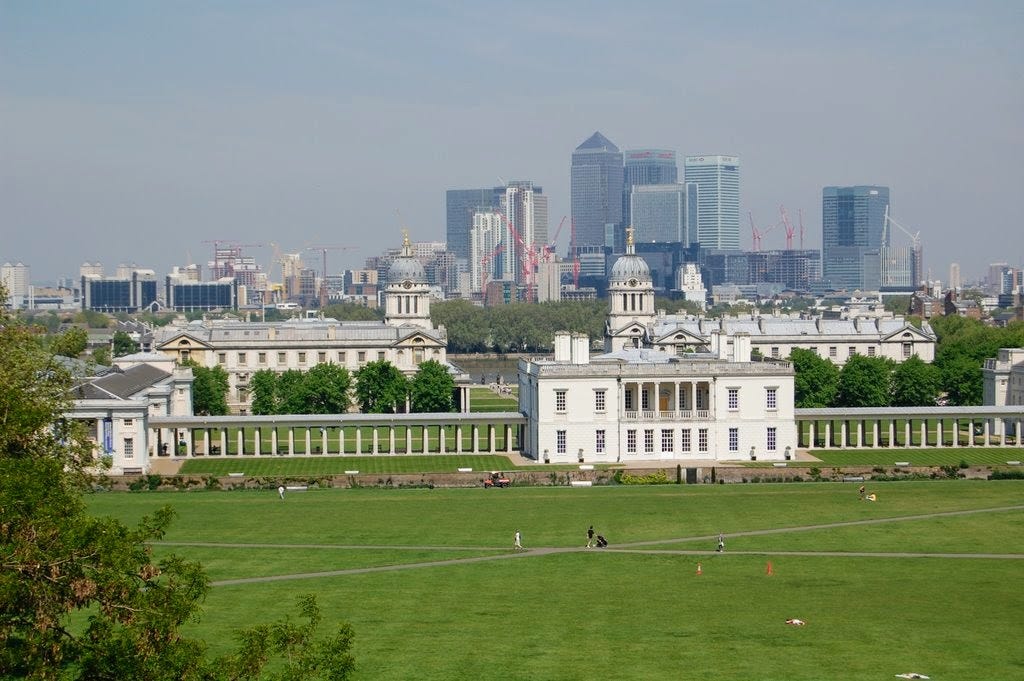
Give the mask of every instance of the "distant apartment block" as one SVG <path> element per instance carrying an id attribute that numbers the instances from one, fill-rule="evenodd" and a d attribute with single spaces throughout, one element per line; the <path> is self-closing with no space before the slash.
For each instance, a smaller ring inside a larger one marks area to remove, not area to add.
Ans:
<path id="1" fill-rule="evenodd" d="M 125 312 L 132 313 L 149 308 L 157 302 L 157 283 L 154 271 L 139 269 L 132 272 L 129 277 L 113 278 L 81 277 L 81 309 L 109 313 Z"/>

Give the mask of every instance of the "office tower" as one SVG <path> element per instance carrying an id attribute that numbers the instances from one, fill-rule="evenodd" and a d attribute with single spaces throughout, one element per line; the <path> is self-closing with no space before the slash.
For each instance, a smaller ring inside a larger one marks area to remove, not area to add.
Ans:
<path id="1" fill-rule="evenodd" d="M 592 247 L 615 246 L 616 230 L 623 224 L 622 197 L 624 178 L 623 156 L 616 146 L 599 132 L 595 132 L 592 136 L 578 146 L 572 155 L 571 178 L 571 213 L 575 228 L 575 246 L 580 247 Z"/>
<path id="2" fill-rule="evenodd" d="M 177 273 L 173 273 L 165 278 L 165 305 L 168 309 L 187 312 L 192 311 L 222 309 L 228 310 L 237 308 L 239 304 L 239 284 L 234 278 L 225 278 L 212 282 L 201 282 L 190 279 Z"/>
<path id="3" fill-rule="evenodd" d="M 109 313 L 118 312 L 135 312 L 146 309 L 157 299 L 157 284 L 153 270 L 133 269 L 128 277 L 118 278 L 103 278 L 82 276 L 81 281 L 82 293 L 81 304 L 83 310 L 92 310 Z"/>
<path id="4" fill-rule="evenodd" d="M 505 252 L 512 266 L 515 281 L 519 283 L 532 283 L 526 281 L 533 272 L 537 254 L 541 252 L 547 241 L 548 225 L 548 208 L 547 197 L 542 194 L 540 187 L 536 187 L 528 180 L 510 182 L 506 185 L 501 202 L 501 209 L 507 221 L 506 227 L 510 232 L 510 242 Z"/>
<path id="5" fill-rule="evenodd" d="M 479 293 L 492 278 L 512 280 L 510 261 L 502 256 L 510 247 L 507 229 L 502 215 L 496 211 L 478 211 L 472 215 L 472 227 L 470 233 L 470 291 Z"/>
<path id="6" fill-rule="evenodd" d="M 959 263 L 954 263 L 950 264 L 949 275 L 949 279 L 948 288 L 955 291 L 962 289 L 962 283 L 960 267 Z"/>
<path id="7" fill-rule="evenodd" d="M 628 220 L 631 215 L 631 191 L 636 186 L 677 184 L 678 174 L 675 151 L 660 149 L 637 149 L 624 152 L 624 180 L 623 203 L 623 217 Z"/>
<path id="8" fill-rule="evenodd" d="M 478 210 L 497 208 L 504 193 L 504 188 L 497 192 L 494 188 L 479 188 L 477 189 L 454 189 L 446 191 L 446 206 L 447 224 L 446 233 L 447 249 L 458 257 L 463 258 L 470 258 L 470 233 L 473 223 L 473 216 Z"/>
<path id="9" fill-rule="evenodd" d="M 702 249 L 739 250 L 739 158 L 734 156 L 705 155 L 686 157 L 684 161 L 684 183 L 694 183 L 697 188 L 697 230 L 696 239 Z"/>
<path id="10" fill-rule="evenodd" d="M 14 263 L 6 262 L 0 268 L 0 281 L 6 290 L 7 300 L 0 300 L 0 305 L 8 304 L 15 308 L 25 305 L 30 296 L 30 267 L 21 262 Z"/>
<path id="11" fill-rule="evenodd" d="M 688 185 L 680 184 L 653 184 L 649 185 L 633 185 L 631 195 L 629 221 L 634 230 L 635 243 L 676 242 L 681 243 L 684 247 L 690 244 L 693 226 L 688 222 L 692 212 L 688 204 Z M 689 188 L 695 192 L 695 184 Z"/>
<path id="12" fill-rule="evenodd" d="M 823 234 L 822 261 L 823 277 L 831 288 L 846 289 L 879 290 L 881 283 L 881 248 L 889 245 L 883 242 L 884 223 L 886 207 L 890 205 L 890 192 L 887 186 L 859 186 L 839 187 L 831 186 L 823 188 L 822 211 L 822 226 Z"/>

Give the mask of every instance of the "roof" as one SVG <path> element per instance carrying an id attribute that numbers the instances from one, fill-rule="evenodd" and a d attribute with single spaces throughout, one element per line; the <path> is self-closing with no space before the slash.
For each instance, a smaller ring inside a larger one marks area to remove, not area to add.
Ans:
<path id="1" fill-rule="evenodd" d="M 619 148 L 599 132 L 596 132 L 576 148 L 578 150 L 601 150 L 613 152 L 619 152 Z"/>
<path id="2" fill-rule="evenodd" d="M 171 376 L 170 373 L 147 364 L 141 364 L 122 371 L 115 371 L 89 380 L 81 383 L 72 389 L 73 397 L 77 399 L 128 399 L 145 389 Z"/>

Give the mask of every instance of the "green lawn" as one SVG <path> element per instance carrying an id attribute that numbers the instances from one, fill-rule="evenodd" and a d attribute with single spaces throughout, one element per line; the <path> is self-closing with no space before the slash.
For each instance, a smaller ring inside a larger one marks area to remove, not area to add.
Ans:
<path id="1" fill-rule="evenodd" d="M 189 626 L 218 652 L 229 650 L 231 630 L 290 613 L 299 594 L 316 592 L 327 618 L 351 621 L 356 633 L 357 679 L 756 679 L 765 680 L 882 679 L 913 670 L 938 679 L 1018 679 L 1024 674 L 1019 639 L 1024 559 L 771 555 L 771 551 L 838 551 L 996 553 L 1024 555 L 1024 511 L 1019 510 L 801 531 L 798 526 L 1024 505 L 1024 481 L 927 481 L 872 484 L 878 502 L 860 502 L 852 485 L 822 484 L 567 488 L 328 490 L 289 494 L 282 502 L 274 492 L 105 493 L 88 497 L 91 510 L 131 522 L 160 505 L 171 504 L 179 514 L 165 539 L 169 542 L 223 542 L 261 546 L 235 547 L 157 545 L 157 556 L 170 551 L 202 560 L 216 579 L 258 575 L 289 574 L 487 556 L 496 560 L 262 583 L 212 586 L 201 622 Z M 568 551 L 543 555 L 508 553 L 514 530 L 521 529 L 527 548 L 548 546 Z M 725 554 L 685 555 L 667 549 L 713 549 L 710 535 L 731 534 Z M 611 550 L 581 550 L 590 523 L 612 543 Z M 739 532 L 788 528 L 792 531 L 744 537 Z M 642 541 L 660 542 L 629 553 L 616 551 Z M 807 621 L 806 627 L 788 627 L 783 621 L 794 616 Z M 764 575 L 767 560 L 772 561 L 774 576 Z"/>
<path id="2" fill-rule="evenodd" d="M 907 462 L 915 466 L 930 466 L 957 465 L 962 461 L 972 465 L 1005 465 L 1007 461 L 1024 461 L 1024 448 L 929 448 L 919 449 L 905 448 L 906 449 L 822 450 L 812 450 L 810 454 L 830 466 L 876 465 L 892 467 L 897 461 Z"/>

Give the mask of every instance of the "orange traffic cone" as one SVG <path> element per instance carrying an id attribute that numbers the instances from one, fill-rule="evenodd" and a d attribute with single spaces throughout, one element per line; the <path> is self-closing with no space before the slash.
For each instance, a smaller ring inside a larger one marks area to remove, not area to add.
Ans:
<path id="1" fill-rule="evenodd" d="M 702 567 L 700 562 L 698 562 L 696 572 L 697 575 L 702 575 Z"/>
<path id="2" fill-rule="evenodd" d="M 774 573 L 773 572 L 773 567 L 771 561 L 768 561 L 766 565 L 766 575 L 771 577 Z"/>

